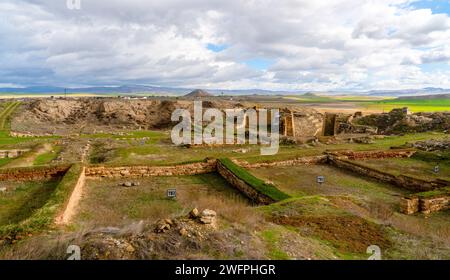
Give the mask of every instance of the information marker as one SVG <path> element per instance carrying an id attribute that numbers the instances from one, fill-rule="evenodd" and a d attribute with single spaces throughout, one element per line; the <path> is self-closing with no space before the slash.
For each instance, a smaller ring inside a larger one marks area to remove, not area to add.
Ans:
<path id="1" fill-rule="evenodd" d="M 176 198 L 176 189 L 168 189 L 167 192 L 167 197 L 172 199 L 175 198 Z"/>
<path id="2" fill-rule="evenodd" d="M 323 176 L 317 176 L 317 183 L 321 185 L 322 184 L 325 182 L 325 177 Z"/>

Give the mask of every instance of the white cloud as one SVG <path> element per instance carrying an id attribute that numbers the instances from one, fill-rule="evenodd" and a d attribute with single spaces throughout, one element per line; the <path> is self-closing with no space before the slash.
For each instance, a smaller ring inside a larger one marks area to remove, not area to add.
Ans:
<path id="1" fill-rule="evenodd" d="M 82 10 L 68 10 L 63 0 L 14 1 L 4 0 L 0 5 L 0 84 L 29 85 L 39 84 L 62 85 L 109 85 L 131 83 L 208 87 L 326 90 L 333 89 L 354 89 L 399 88 L 430 86 L 450 87 L 450 68 L 423 71 L 420 65 L 434 63 L 448 63 L 450 59 L 450 18 L 445 14 L 434 14 L 428 9 L 413 9 L 409 0 L 347 0 L 325 1 L 290 0 L 280 1 L 270 0 L 252 1 L 170 0 L 160 1 L 130 0 L 82 0 Z M 243 61 L 262 59 L 275 62 L 267 69 L 254 69 Z M 227 45 L 223 52 L 213 52 L 207 49 L 207 44 Z"/>

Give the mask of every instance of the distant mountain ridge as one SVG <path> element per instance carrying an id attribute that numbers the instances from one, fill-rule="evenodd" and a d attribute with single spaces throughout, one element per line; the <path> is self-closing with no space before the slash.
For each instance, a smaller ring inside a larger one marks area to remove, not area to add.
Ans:
<path id="1" fill-rule="evenodd" d="M 37 86 L 22 88 L 0 88 L 0 95 L 5 94 L 64 94 L 65 90 L 69 93 L 104 94 L 125 95 L 142 94 L 169 95 L 182 96 L 196 90 L 195 88 L 187 88 L 167 87 L 140 85 L 123 85 L 121 86 L 100 86 L 80 88 L 68 88 L 49 86 Z M 304 91 L 300 90 L 294 91 L 281 91 L 257 89 L 228 90 L 216 89 L 207 89 L 208 93 L 215 95 L 288 95 L 316 94 L 325 95 L 357 95 L 380 96 L 393 96 L 397 97 L 406 96 L 437 95 L 446 94 L 450 94 L 450 89 L 437 88 L 427 87 L 429 88 L 417 89 L 395 90 L 375 90 L 363 92 L 339 91 L 331 91 L 327 92 L 317 91 Z"/>
<path id="2" fill-rule="evenodd" d="M 412 96 L 427 95 L 446 94 L 450 94 L 450 89 L 427 87 L 428 88 L 418 89 L 394 90 L 377 90 L 369 91 L 368 94 L 372 96 Z"/>

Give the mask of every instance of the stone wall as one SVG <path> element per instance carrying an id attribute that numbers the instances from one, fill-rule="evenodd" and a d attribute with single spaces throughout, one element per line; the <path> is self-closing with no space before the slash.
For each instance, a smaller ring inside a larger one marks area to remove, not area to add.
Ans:
<path id="1" fill-rule="evenodd" d="M 234 187 L 255 203 L 257 204 L 264 205 L 270 204 L 276 202 L 273 199 L 259 192 L 251 186 L 239 178 L 235 175 L 223 165 L 219 162 L 217 162 L 217 172 L 227 181 Z"/>
<path id="2" fill-rule="evenodd" d="M 26 138 L 43 137 L 49 137 L 54 135 L 49 133 L 37 134 L 29 132 L 24 132 L 10 131 L 10 133 L 9 133 L 11 137 L 22 138 Z"/>
<path id="3" fill-rule="evenodd" d="M 433 190 L 438 188 L 442 188 L 447 186 L 450 184 L 446 181 L 442 180 L 428 181 L 404 175 L 397 176 L 392 174 L 375 169 L 358 163 L 352 162 L 342 158 L 330 157 L 329 160 L 331 164 L 339 168 L 345 169 L 364 176 L 373 178 L 377 180 L 411 190 L 421 192 Z"/>
<path id="4" fill-rule="evenodd" d="M 70 166 L 54 166 L 52 167 L 48 167 L 42 168 L 44 167 L 34 168 L 22 168 L 8 169 L 0 170 L 0 181 L 4 181 L 8 180 L 15 181 L 24 181 L 41 180 L 45 180 L 60 177 L 66 173 Z"/>
<path id="5" fill-rule="evenodd" d="M 391 150 L 387 150 L 365 151 L 351 151 L 351 150 L 327 152 L 328 155 L 342 159 L 358 160 L 371 159 L 395 158 L 408 158 L 412 156 L 415 152 L 415 150 L 407 149 L 395 149 Z"/>
<path id="6" fill-rule="evenodd" d="M 30 151 L 30 149 L 16 149 L 12 150 L 0 150 L 0 158 L 16 158 L 23 154 L 24 153 Z"/>
<path id="7" fill-rule="evenodd" d="M 208 160 L 207 162 L 203 162 L 180 165 L 170 166 L 138 166 L 116 167 L 109 167 L 105 166 L 97 167 L 86 167 L 86 176 L 91 177 L 141 177 L 164 176 L 196 175 L 198 174 L 211 173 L 216 171 L 216 160 Z"/>
<path id="8" fill-rule="evenodd" d="M 419 205 L 420 211 L 427 214 L 433 212 L 435 212 L 443 210 L 450 209 L 450 196 L 447 195 L 447 196 L 431 198 L 424 199 L 420 199 L 419 201 Z"/>
<path id="9" fill-rule="evenodd" d="M 290 160 L 278 161 L 269 162 L 255 163 L 249 163 L 245 161 L 241 160 L 239 161 L 235 161 L 235 163 L 245 168 L 252 168 L 271 167 L 286 166 L 307 165 L 322 164 L 327 162 L 328 160 L 328 156 L 326 155 L 321 155 L 319 156 L 301 157 L 294 159 Z"/>
<path id="10" fill-rule="evenodd" d="M 450 198 L 449 194 L 444 196 L 434 197 L 429 198 L 409 197 L 405 197 L 401 199 L 400 206 L 400 210 L 402 213 L 410 215 L 415 213 L 420 212 L 427 214 L 443 210 L 450 209 Z"/>
<path id="11" fill-rule="evenodd" d="M 401 212 L 408 215 L 413 214 L 419 212 L 419 198 L 417 197 L 413 197 L 409 198 L 405 197 L 400 200 L 400 212 Z"/>

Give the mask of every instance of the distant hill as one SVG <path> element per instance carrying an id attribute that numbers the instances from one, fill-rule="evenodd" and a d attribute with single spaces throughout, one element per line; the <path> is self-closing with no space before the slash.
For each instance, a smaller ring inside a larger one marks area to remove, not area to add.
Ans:
<path id="1" fill-rule="evenodd" d="M 214 95 L 212 95 L 206 91 L 205 90 L 197 89 L 193 91 L 186 95 L 185 96 L 185 97 L 192 98 L 206 97 L 210 97 Z"/>
<path id="2" fill-rule="evenodd" d="M 431 95 L 413 96 L 406 96 L 398 97 L 397 100 L 423 100 L 442 99 L 450 99 L 450 93 L 446 94 L 437 94 Z"/>
<path id="3" fill-rule="evenodd" d="M 437 88 L 427 87 L 429 88 L 417 89 L 395 90 L 375 90 L 367 92 L 368 95 L 375 96 L 394 96 L 398 97 L 403 96 L 414 96 L 435 95 L 450 94 L 450 89 Z"/>

